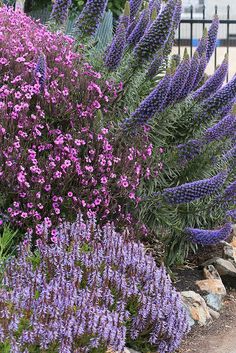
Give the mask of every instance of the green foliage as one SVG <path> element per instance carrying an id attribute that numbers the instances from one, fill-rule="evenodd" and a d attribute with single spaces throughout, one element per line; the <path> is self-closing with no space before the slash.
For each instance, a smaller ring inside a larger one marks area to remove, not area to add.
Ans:
<path id="1" fill-rule="evenodd" d="M 0 263 L 2 263 L 6 261 L 13 253 L 15 249 L 14 246 L 14 245 L 16 242 L 16 236 L 18 233 L 17 231 L 13 231 L 8 225 L 5 225 L 2 231 L 0 231 Z"/>

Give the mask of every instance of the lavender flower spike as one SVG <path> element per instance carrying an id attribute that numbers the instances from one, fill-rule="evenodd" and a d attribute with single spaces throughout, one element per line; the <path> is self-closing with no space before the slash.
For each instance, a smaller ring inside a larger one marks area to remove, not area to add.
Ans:
<path id="1" fill-rule="evenodd" d="M 202 100 L 208 98 L 212 95 L 222 86 L 227 74 L 228 70 L 228 56 L 226 55 L 224 60 L 220 66 L 213 75 L 206 81 L 204 85 L 197 90 L 193 95 L 193 99 L 198 100 Z"/>
<path id="2" fill-rule="evenodd" d="M 194 243 L 206 246 L 209 245 L 214 245 L 220 242 L 221 241 L 226 240 L 230 235 L 232 231 L 232 227 L 231 223 L 226 223 L 224 227 L 222 229 L 218 230 L 205 230 L 190 228 L 186 228 L 186 233 L 190 235 L 190 240 Z"/>
<path id="3" fill-rule="evenodd" d="M 35 70 L 35 75 L 37 80 L 38 80 L 40 87 L 40 89 L 41 93 L 42 93 L 45 87 L 46 82 L 47 70 L 46 58 L 44 54 L 41 54 L 38 59 L 37 64 Z"/>
<path id="4" fill-rule="evenodd" d="M 208 41 L 208 34 L 207 29 L 204 29 L 203 35 L 200 41 L 196 50 L 198 53 L 200 58 L 203 54 L 206 53 L 207 49 Z"/>
<path id="5" fill-rule="evenodd" d="M 173 17 L 172 29 L 171 30 L 168 38 L 165 44 L 164 52 L 164 56 L 166 57 L 171 53 L 173 45 L 175 38 L 175 34 L 178 27 L 181 19 L 182 9 L 182 0 L 177 0 L 177 2 L 175 10 Z"/>
<path id="6" fill-rule="evenodd" d="M 192 91 L 197 88 L 202 79 L 204 75 L 205 70 L 207 66 L 207 61 L 206 54 L 205 52 L 199 60 L 199 65 L 197 74 L 194 82 L 191 89 Z"/>
<path id="7" fill-rule="evenodd" d="M 62 24 L 65 22 L 68 16 L 68 10 L 72 3 L 72 0 L 55 0 L 53 4 L 53 6 L 51 16 L 51 20 L 55 20 L 57 23 Z"/>
<path id="8" fill-rule="evenodd" d="M 191 60 L 189 72 L 189 74 L 187 78 L 187 80 L 183 89 L 179 97 L 179 99 L 183 99 L 184 98 L 191 92 L 197 77 L 199 69 L 200 62 L 199 59 L 199 55 L 197 51 L 196 51 L 193 56 Z"/>
<path id="9" fill-rule="evenodd" d="M 135 48 L 134 53 L 135 58 L 138 62 L 142 62 L 146 60 L 152 59 L 158 49 L 162 47 L 169 35 L 170 31 L 172 27 L 172 21 L 176 5 L 176 0 L 169 0 L 168 2 L 157 18 L 152 24 L 148 30 L 144 35 L 138 44 Z"/>
<path id="10" fill-rule="evenodd" d="M 206 55 L 207 57 L 207 62 L 209 62 L 212 55 L 214 51 L 216 46 L 217 38 L 219 27 L 219 19 L 217 15 L 216 14 L 209 29 L 208 34 L 208 39 Z"/>
<path id="11" fill-rule="evenodd" d="M 122 24 L 123 24 L 126 30 L 128 29 L 130 22 L 130 5 L 128 1 L 126 1 L 123 14 L 121 16 L 119 20 L 119 25 Z"/>
<path id="12" fill-rule="evenodd" d="M 149 67 L 147 72 L 147 76 L 152 79 L 152 78 L 156 76 L 164 60 L 163 54 L 163 50 L 161 49 L 160 49 L 155 56 Z"/>
<path id="13" fill-rule="evenodd" d="M 139 11 L 142 5 L 143 1 L 144 0 L 130 0 L 130 17 L 132 21 L 135 18 Z"/>
<path id="14" fill-rule="evenodd" d="M 156 13 L 156 14 L 160 14 L 159 13 L 161 9 L 161 0 L 153 0 L 149 2 L 149 7 L 151 14 L 155 9 Z"/>
<path id="15" fill-rule="evenodd" d="M 147 98 L 144 100 L 142 102 L 135 112 L 131 116 L 131 117 L 122 124 L 125 129 L 131 127 L 135 128 L 143 125 L 147 123 L 156 113 L 164 110 L 166 106 L 166 98 L 170 88 L 171 82 L 171 74 L 168 69 L 165 76 Z"/>
<path id="16" fill-rule="evenodd" d="M 232 135 L 236 130 L 236 110 L 235 112 L 236 105 L 234 108 L 234 112 L 231 113 L 222 119 L 217 123 L 213 126 L 207 129 L 204 134 L 204 139 L 208 142 L 222 139 L 223 137 L 227 137 L 232 136 Z"/>
<path id="17" fill-rule="evenodd" d="M 110 70 L 115 70 L 119 65 L 122 59 L 125 47 L 126 41 L 126 29 L 122 23 L 121 23 L 118 28 L 115 35 L 111 45 L 109 48 L 108 52 L 106 54 L 104 61 L 105 66 Z"/>
<path id="18" fill-rule="evenodd" d="M 127 41 L 129 44 L 135 46 L 140 40 L 144 34 L 147 27 L 149 23 L 150 17 L 150 11 L 147 7 L 146 9 L 144 9 L 142 13 L 137 24 L 128 38 Z"/>
<path id="19" fill-rule="evenodd" d="M 196 118 L 200 120 L 206 120 L 210 119 L 216 114 L 217 114 L 222 107 L 227 106 L 236 96 L 236 74 L 231 81 L 218 91 L 211 97 L 204 101 L 201 106 L 202 110 L 202 112 L 196 115 Z"/>
<path id="20" fill-rule="evenodd" d="M 82 11 L 78 17 L 75 22 L 75 26 L 74 30 L 77 35 L 82 36 L 90 36 L 95 34 L 101 20 L 105 12 L 107 6 L 108 0 L 87 0 L 87 1 Z"/>
<path id="21" fill-rule="evenodd" d="M 162 194 L 166 202 L 173 205 L 177 204 L 181 204 L 188 203 L 201 198 L 205 197 L 214 193 L 221 188 L 225 181 L 227 176 L 227 172 L 222 172 L 211 178 L 188 183 L 172 188 L 165 189 Z"/>
<path id="22" fill-rule="evenodd" d="M 187 51 L 185 48 L 185 51 L 184 56 L 182 61 L 179 65 L 173 78 L 172 77 L 172 82 L 171 86 L 166 102 L 168 105 L 173 104 L 176 102 L 181 95 L 182 90 L 183 90 L 188 78 L 190 67 L 190 59 Z"/>
<path id="23" fill-rule="evenodd" d="M 223 197 L 224 200 L 227 201 L 231 201 L 236 200 L 236 180 L 229 185 L 227 187 L 224 192 Z"/>

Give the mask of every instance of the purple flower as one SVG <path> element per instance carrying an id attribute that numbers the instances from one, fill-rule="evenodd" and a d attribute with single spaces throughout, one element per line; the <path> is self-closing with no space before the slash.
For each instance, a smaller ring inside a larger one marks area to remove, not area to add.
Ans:
<path id="1" fill-rule="evenodd" d="M 172 79 L 170 90 L 167 97 L 166 104 L 169 105 L 173 104 L 177 101 L 180 96 L 181 98 L 181 93 L 184 88 L 188 78 L 190 69 L 190 59 L 186 49 L 184 55 L 184 56 L 182 61 L 177 68 L 177 69 Z"/>
<path id="2" fill-rule="evenodd" d="M 38 80 L 40 87 L 42 93 L 45 87 L 47 74 L 47 69 L 46 58 L 44 54 L 41 54 L 38 59 L 37 64 L 35 70 L 36 81 L 37 80 Z"/>
<path id="3" fill-rule="evenodd" d="M 147 76 L 150 78 L 152 78 L 156 76 L 164 60 L 163 53 L 163 51 L 164 50 L 160 49 L 155 56 L 149 67 L 147 72 Z"/>
<path id="4" fill-rule="evenodd" d="M 236 209 L 232 210 L 227 211 L 226 215 L 229 217 L 231 217 L 235 222 L 236 218 Z"/>
<path id="5" fill-rule="evenodd" d="M 225 117 L 216 124 L 210 128 L 207 129 L 204 134 L 204 139 L 208 142 L 221 139 L 224 137 L 228 137 L 233 134 L 236 129 L 236 114 L 234 113 L 231 114 Z"/>
<path id="6" fill-rule="evenodd" d="M 198 52 L 200 58 L 201 56 L 202 58 L 203 54 L 206 54 L 207 49 L 208 37 L 208 33 L 206 28 L 203 33 L 203 35 L 200 41 L 199 40 L 198 48 L 197 46 L 196 52 Z"/>
<path id="7" fill-rule="evenodd" d="M 230 235 L 232 231 L 232 227 L 231 223 L 226 223 L 224 227 L 218 230 L 205 230 L 190 228 L 186 228 L 186 233 L 189 235 L 190 239 L 193 243 L 200 244 L 205 246 L 210 245 L 214 245 L 222 241 L 227 239 Z"/>
<path id="8" fill-rule="evenodd" d="M 62 24 L 65 22 L 68 16 L 68 12 L 70 5 L 71 7 L 72 1 L 70 0 L 55 0 L 53 4 L 52 12 L 51 15 L 51 19 L 56 21 L 57 23 Z"/>
<path id="9" fill-rule="evenodd" d="M 163 45 L 168 37 L 172 26 L 172 21 L 175 9 L 176 0 L 169 0 L 168 2 L 157 18 L 152 24 L 148 30 L 141 39 L 137 46 L 135 47 L 134 54 L 136 61 L 143 61 L 151 59 L 155 54 Z"/>
<path id="10" fill-rule="evenodd" d="M 158 13 L 159 15 L 159 13 L 161 9 L 161 0 L 153 0 L 149 2 L 149 8 L 151 13 L 153 13 L 153 11 L 155 11 L 157 15 Z"/>
<path id="11" fill-rule="evenodd" d="M 199 65 L 195 80 L 193 84 L 191 89 L 192 91 L 198 87 L 198 85 L 202 79 L 204 75 L 206 67 L 207 67 L 207 62 L 206 55 L 205 53 L 200 57 L 199 61 Z"/>
<path id="12" fill-rule="evenodd" d="M 125 28 L 127 32 L 127 30 L 128 29 L 130 22 L 130 5 L 128 1 L 125 4 L 124 11 L 119 20 L 119 24 L 118 27 L 122 24 Z"/>
<path id="13" fill-rule="evenodd" d="M 225 190 L 223 194 L 223 199 L 226 201 L 231 201 L 236 200 L 236 180 L 230 184 Z"/>
<path id="14" fill-rule="evenodd" d="M 111 44 L 106 54 L 104 61 L 105 66 L 110 70 L 115 70 L 119 65 L 123 56 L 124 51 L 126 43 L 126 29 L 122 23 L 121 23 L 118 28 Z"/>
<path id="15" fill-rule="evenodd" d="M 135 128 L 144 125 L 158 112 L 163 111 L 166 107 L 166 98 L 170 88 L 171 82 L 171 75 L 169 71 L 168 71 L 164 78 L 160 82 L 157 86 L 146 99 L 142 101 L 140 105 L 137 109 L 131 116 L 131 117 L 124 122 L 123 125 L 124 128 L 135 127 Z"/>
<path id="16" fill-rule="evenodd" d="M 216 46 L 217 38 L 219 27 L 219 18 L 216 14 L 209 29 L 208 34 L 208 39 L 206 55 L 207 57 L 207 62 L 209 62 L 212 55 L 214 51 Z"/>
<path id="17" fill-rule="evenodd" d="M 105 12 L 107 6 L 108 0 L 87 0 L 87 1 L 82 11 L 78 17 L 75 22 L 75 33 L 76 33 L 80 36 L 90 36 L 95 34 L 101 20 Z"/>
<path id="18" fill-rule="evenodd" d="M 199 88 L 193 95 L 193 99 L 198 100 L 202 100 L 208 98 L 216 92 L 223 84 L 225 80 L 228 70 L 228 56 L 226 56 L 224 60 L 220 66 L 212 76 L 206 81 L 204 85 Z"/>
<path id="19" fill-rule="evenodd" d="M 171 53 L 173 45 L 175 38 L 176 31 L 179 26 L 180 20 L 181 20 L 182 8 L 182 2 L 181 0 L 177 0 L 177 1 L 174 14 L 173 17 L 172 27 L 167 40 L 165 44 L 164 51 L 164 56 L 166 57 Z"/>
<path id="20" fill-rule="evenodd" d="M 233 147 L 226 153 L 222 156 L 222 159 L 231 163 L 232 164 L 235 159 L 235 163 L 236 161 L 236 145 Z"/>
<path id="21" fill-rule="evenodd" d="M 225 181 L 227 176 L 227 172 L 222 172 L 211 178 L 197 181 L 180 185 L 180 186 L 165 189 L 162 194 L 166 202 L 173 205 L 178 204 L 188 203 L 201 198 L 205 197 L 214 193 L 221 188 Z"/>
<path id="22" fill-rule="evenodd" d="M 44 242 L 39 242 L 36 254 L 31 253 L 29 243 L 24 242 L 21 246 L 17 257 L 8 262 L 4 273 L 0 295 L 1 317 L 1 326 L 4 330 L 0 328 L 1 342 L 7 342 L 13 352 L 25 351 L 25 347 L 30 347 L 34 352 L 40 347 L 43 351 L 55 346 L 58 352 L 68 353 L 81 351 L 85 352 L 93 351 L 102 352 L 110 348 L 114 351 L 123 352 L 126 339 L 135 341 L 140 339 L 144 333 L 155 349 L 159 351 L 163 344 L 166 348 L 166 352 L 171 352 L 178 348 L 182 339 L 189 329 L 187 323 L 187 315 L 182 303 L 180 294 L 175 290 L 164 267 L 158 268 L 153 258 L 145 254 L 144 246 L 133 241 L 129 242 L 122 235 L 117 233 L 112 225 L 106 224 L 102 229 L 97 226 L 96 221 L 92 219 L 85 223 L 80 215 L 74 224 L 65 223 L 58 228 L 57 242 L 51 245 Z M 125 328 L 129 324 L 129 331 Z"/>
<path id="23" fill-rule="evenodd" d="M 143 1 L 144 0 L 130 0 L 130 15 L 131 19 L 134 19 L 135 17 L 138 13 L 142 5 Z"/>
<path id="24" fill-rule="evenodd" d="M 236 74 L 231 81 L 219 90 L 212 96 L 208 99 L 204 100 L 201 106 L 202 110 L 203 111 L 195 116 L 199 120 L 205 120 L 205 121 L 212 118 L 213 116 L 217 114 L 222 107 L 227 106 L 234 98 L 235 100 L 236 92 Z"/>
<path id="25" fill-rule="evenodd" d="M 183 144 L 181 144 L 177 146 L 179 159 L 181 162 L 185 162 L 189 161 L 193 159 L 197 156 L 202 152 L 202 148 L 203 144 L 201 140 L 193 139 Z"/>
<path id="26" fill-rule="evenodd" d="M 185 85 L 180 94 L 180 97 L 178 98 L 182 99 L 186 97 L 193 89 L 194 84 L 196 80 L 198 74 L 200 62 L 199 61 L 199 55 L 197 51 L 196 51 L 193 56 L 191 60 L 189 72 Z"/>
<path id="27" fill-rule="evenodd" d="M 135 46 L 140 40 L 144 34 L 147 27 L 149 23 L 150 17 L 150 10 L 148 9 L 144 9 L 137 23 L 129 37 L 128 36 L 127 42 L 131 45 Z"/>

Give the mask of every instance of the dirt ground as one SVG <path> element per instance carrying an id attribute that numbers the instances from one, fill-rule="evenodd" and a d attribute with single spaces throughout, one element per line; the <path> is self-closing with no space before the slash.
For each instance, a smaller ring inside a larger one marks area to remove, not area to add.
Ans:
<path id="1" fill-rule="evenodd" d="M 226 298 L 221 314 L 220 318 L 216 320 L 212 323 L 207 326 L 203 327 L 196 327 L 189 335 L 180 348 L 177 353 L 236 353 L 236 291 L 232 291 Z"/>

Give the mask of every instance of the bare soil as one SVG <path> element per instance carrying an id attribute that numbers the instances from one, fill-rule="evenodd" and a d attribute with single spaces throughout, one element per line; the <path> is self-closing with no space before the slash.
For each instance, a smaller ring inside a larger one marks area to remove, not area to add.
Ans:
<path id="1" fill-rule="evenodd" d="M 226 298 L 221 314 L 220 318 L 216 320 L 212 323 L 204 327 L 197 326 L 193 330 L 189 335 L 180 348 L 176 353 L 236 353 L 236 291 L 229 294 Z"/>

